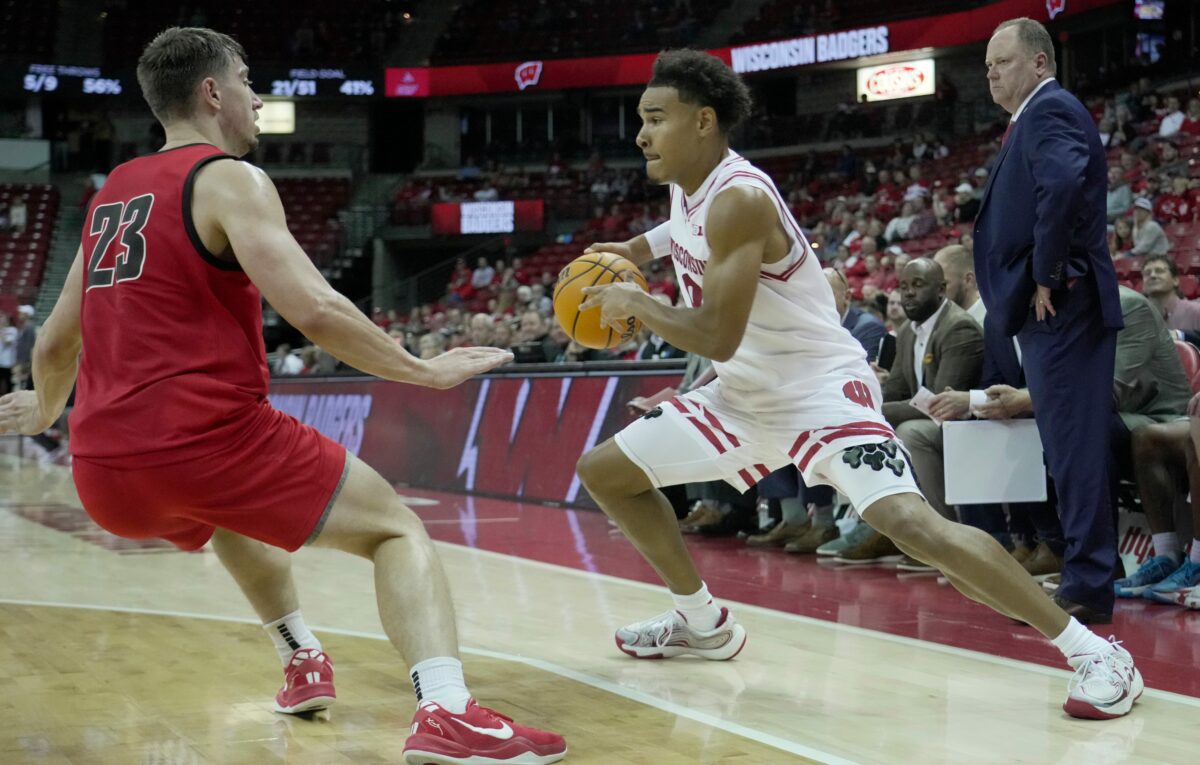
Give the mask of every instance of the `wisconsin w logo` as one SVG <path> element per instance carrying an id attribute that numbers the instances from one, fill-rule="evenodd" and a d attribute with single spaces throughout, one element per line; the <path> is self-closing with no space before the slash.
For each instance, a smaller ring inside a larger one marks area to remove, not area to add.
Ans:
<path id="1" fill-rule="evenodd" d="M 867 408 L 874 409 L 872 397 L 868 388 L 863 382 L 856 380 L 846 383 L 843 389 L 843 394 L 848 400 Z"/>

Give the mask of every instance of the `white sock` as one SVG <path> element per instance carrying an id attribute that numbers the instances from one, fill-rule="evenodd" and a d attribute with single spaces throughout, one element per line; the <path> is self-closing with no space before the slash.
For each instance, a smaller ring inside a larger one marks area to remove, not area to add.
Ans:
<path id="1" fill-rule="evenodd" d="M 1191 545 L 1189 557 L 1190 560 L 1193 564 L 1200 565 L 1200 539 L 1193 539 Z"/>
<path id="2" fill-rule="evenodd" d="M 299 609 L 279 619 L 263 625 L 265 629 L 273 640 L 282 664 L 286 667 L 293 653 L 300 648 L 312 648 L 320 650 L 321 646 L 320 642 L 308 628 L 305 623 Z"/>
<path id="3" fill-rule="evenodd" d="M 1176 533 L 1172 531 L 1152 535 L 1153 544 L 1155 556 L 1165 556 L 1170 558 L 1177 564 L 1181 563 L 1182 559 L 1182 552 L 1178 537 Z"/>
<path id="4" fill-rule="evenodd" d="M 432 701 L 453 714 L 461 714 L 465 712 L 471 696 L 465 684 L 461 660 L 450 657 L 435 657 L 418 663 L 411 668 L 410 674 L 418 701 Z"/>
<path id="5" fill-rule="evenodd" d="M 704 631 L 712 630 L 717 624 L 721 616 L 720 608 L 715 605 L 706 585 L 702 582 L 700 590 L 691 595 L 679 595 L 672 593 L 676 609 L 682 614 L 693 629 Z"/>
<path id="6" fill-rule="evenodd" d="M 1097 653 L 1105 649 L 1110 645 L 1107 641 L 1089 630 L 1074 617 L 1070 617 L 1068 625 L 1060 635 L 1051 641 L 1067 658 L 1085 654 Z"/>

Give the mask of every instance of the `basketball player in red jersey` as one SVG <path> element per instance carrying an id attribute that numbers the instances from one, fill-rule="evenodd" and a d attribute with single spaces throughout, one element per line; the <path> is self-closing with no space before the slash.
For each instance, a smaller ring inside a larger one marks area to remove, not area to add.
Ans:
<path id="1" fill-rule="evenodd" d="M 476 704 L 467 689 L 458 655 L 455 620 L 443 569 L 420 522 L 377 473 L 329 439 L 270 407 L 259 293 L 308 338 L 351 366 L 385 379 L 447 389 L 512 359 L 511 352 L 488 348 L 456 349 L 426 362 L 410 356 L 324 280 L 289 232 L 277 190 L 264 172 L 236 159 L 256 148 L 258 98 L 251 88 L 242 46 L 223 34 L 200 28 L 170 28 L 156 37 L 141 55 L 137 74 L 145 98 L 167 133 L 162 151 L 120 165 L 90 202 L 81 245 L 60 298 L 38 337 L 32 366 L 36 390 L 0 398 L 0 432 L 39 433 L 60 415 L 78 374 L 76 406 L 71 416 L 73 474 L 82 503 L 92 519 L 111 532 L 130 538 L 161 537 L 188 551 L 209 541 L 260 616 L 284 663 L 285 683 L 276 698 L 276 711 L 292 714 L 326 707 L 334 702 L 333 666 L 302 619 L 287 554 L 305 543 L 343 550 L 374 561 L 380 616 L 388 636 L 409 664 L 419 704 L 404 751 L 406 762 L 540 764 L 562 760 L 567 746 L 558 735 L 529 728 Z"/>

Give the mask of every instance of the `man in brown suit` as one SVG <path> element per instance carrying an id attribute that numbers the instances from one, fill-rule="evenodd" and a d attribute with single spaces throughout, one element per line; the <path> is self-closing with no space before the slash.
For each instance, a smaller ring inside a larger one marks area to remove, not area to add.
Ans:
<path id="1" fill-rule="evenodd" d="M 880 374 L 884 398 L 883 413 L 903 442 L 916 431 L 940 431 L 940 427 L 909 402 L 922 386 L 935 394 L 947 390 L 969 390 L 978 384 L 981 375 L 984 349 L 982 329 L 972 316 L 946 297 L 946 281 L 941 267 L 934 259 L 922 258 L 909 262 L 901 273 L 899 287 L 902 305 L 909 322 L 898 332 L 896 356 L 890 372 Z M 843 563 L 889 562 L 896 559 L 905 570 L 919 571 L 932 570 L 914 559 L 901 558 L 899 550 L 884 536 L 873 532 L 858 544 L 844 551 L 836 560 Z M 925 487 L 931 506 L 952 520 L 957 520 L 952 508 L 947 508 L 943 497 L 937 497 Z M 913 465 L 917 475 L 922 476 L 921 465 Z"/>
<path id="2" fill-rule="evenodd" d="M 929 418 L 908 403 L 922 386 L 935 394 L 948 389 L 964 390 L 977 383 L 982 372 L 983 340 L 981 327 L 968 313 L 946 297 L 946 283 L 941 266 L 932 259 L 922 258 L 910 262 L 902 271 L 900 281 L 901 302 L 909 322 L 898 332 L 895 362 L 883 383 L 884 415 L 895 428 L 908 420 Z"/>

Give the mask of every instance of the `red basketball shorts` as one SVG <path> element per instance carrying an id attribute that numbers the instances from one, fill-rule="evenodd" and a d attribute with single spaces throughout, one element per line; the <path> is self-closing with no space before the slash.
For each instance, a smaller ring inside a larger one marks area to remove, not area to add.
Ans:
<path id="1" fill-rule="evenodd" d="M 135 539 L 160 537 L 187 551 L 202 547 L 218 527 L 291 551 L 316 538 L 339 493 L 350 464 L 345 448 L 291 417 L 266 407 L 268 411 L 251 419 L 245 431 L 211 454 L 165 465 L 139 466 L 135 457 L 97 460 L 75 457 L 72 466 L 75 484 L 84 508 L 98 525 L 117 536 Z"/>

